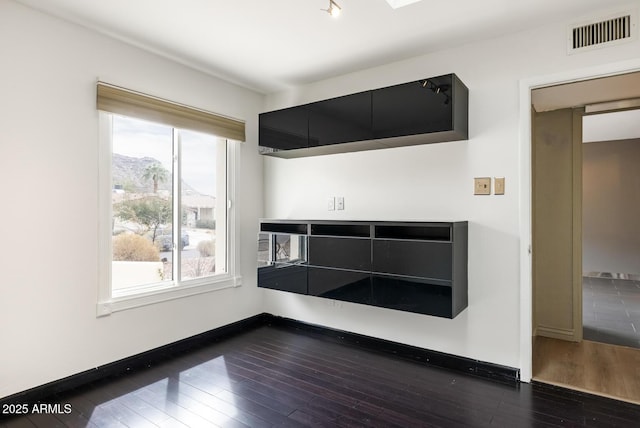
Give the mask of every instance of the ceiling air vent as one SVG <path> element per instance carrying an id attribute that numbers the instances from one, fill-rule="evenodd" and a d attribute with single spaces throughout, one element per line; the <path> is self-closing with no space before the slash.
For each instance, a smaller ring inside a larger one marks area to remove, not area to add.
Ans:
<path id="1" fill-rule="evenodd" d="M 569 53 L 574 53 L 598 47 L 601 47 L 633 40 L 635 36 L 636 29 L 635 14 L 629 13 L 623 13 L 611 18 L 579 24 L 570 28 L 569 41 Z"/>

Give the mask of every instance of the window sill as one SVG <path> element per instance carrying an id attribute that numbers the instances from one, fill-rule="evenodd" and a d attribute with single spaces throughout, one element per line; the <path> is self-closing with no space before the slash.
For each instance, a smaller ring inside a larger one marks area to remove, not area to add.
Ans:
<path id="1" fill-rule="evenodd" d="M 112 313 L 136 308 L 176 299 L 192 296 L 224 289 L 233 288 L 240 286 L 242 282 L 240 276 L 236 276 L 217 279 L 217 280 L 177 286 L 173 285 L 169 286 L 159 287 L 149 291 L 115 297 L 97 303 L 97 317 L 101 317 L 111 315 Z"/>

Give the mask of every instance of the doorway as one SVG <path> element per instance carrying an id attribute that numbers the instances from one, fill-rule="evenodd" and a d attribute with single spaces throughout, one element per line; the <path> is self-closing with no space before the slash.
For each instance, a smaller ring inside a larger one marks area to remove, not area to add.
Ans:
<path id="1" fill-rule="evenodd" d="M 617 281 L 627 281 L 615 273 L 608 269 L 598 272 L 592 270 L 593 258 L 586 258 L 588 274 L 583 273 L 583 253 L 590 254 L 604 246 L 592 241 L 593 227 L 587 230 L 588 251 L 583 250 L 583 153 L 591 159 L 607 145 L 591 146 L 584 151 L 582 135 L 582 119 L 585 114 L 583 106 L 618 100 L 610 88 L 618 86 L 627 90 L 617 96 L 629 95 L 629 88 L 640 90 L 640 76 L 636 73 L 589 80 L 537 89 L 532 92 L 531 187 L 532 260 L 533 291 L 532 325 L 533 329 L 532 380 L 545 382 L 640 403 L 640 374 L 636 369 L 640 359 L 640 350 L 604 344 L 589 339 L 603 339 L 602 324 L 595 326 L 592 321 L 613 315 L 602 312 L 605 307 L 611 308 L 625 286 Z M 605 175 L 596 176 L 596 183 L 601 184 L 613 175 L 610 171 Z M 594 178 L 591 170 L 584 178 L 590 191 L 594 186 L 589 180 Z M 593 209 L 586 213 L 588 226 L 593 222 Z M 595 291 L 607 291 L 607 296 L 596 296 Z M 628 79 L 634 83 L 619 86 L 620 82 Z M 593 194 L 584 193 L 590 201 Z M 604 322 L 609 327 L 615 323 Z M 593 98 L 585 100 L 585 94 Z M 583 342 L 583 324 L 585 337 Z"/>
<path id="2" fill-rule="evenodd" d="M 629 108 L 584 116 L 583 162 L 583 336 L 586 340 L 640 349 L 640 233 L 640 155 L 640 109 Z"/>

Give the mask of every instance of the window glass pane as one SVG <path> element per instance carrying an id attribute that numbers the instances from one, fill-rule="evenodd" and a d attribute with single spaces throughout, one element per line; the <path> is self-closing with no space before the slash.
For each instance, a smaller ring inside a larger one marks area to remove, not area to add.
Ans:
<path id="1" fill-rule="evenodd" d="M 172 128 L 135 119 L 114 115 L 112 134 L 112 246 L 113 250 L 112 267 L 112 291 L 115 295 L 132 287 L 172 280 L 172 179 L 172 161 L 173 155 Z"/>
<path id="2" fill-rule="evenodd" d="M 181 239 L 185 249 L 181 254 L 181 280 L 205 277 L 226 272 L 226 141 L 213 135 L 181 130 L 181 210 L 182 234 Z"/>

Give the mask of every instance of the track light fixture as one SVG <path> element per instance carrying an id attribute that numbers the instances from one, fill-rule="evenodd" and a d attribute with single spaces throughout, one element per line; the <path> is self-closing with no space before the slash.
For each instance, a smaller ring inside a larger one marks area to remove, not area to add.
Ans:
<path id="1" fill-rule="evenodd" d="M 339 16 L 341 13 L 341 7 L 333 0 L 329 0 L 329 5 L 327 9 L 320 9 L 327 12 L 331 15 L 331 16 L 335 18 Z"/>
<path id="2" fill-rule="evenodd" d="M 441 94 L 445 96 L 444 105 L 448 105 L 450 101 L 450 96 L 448 93 L 450 86 L 448 85 L 437 85 L 429 79 L 426 79 L 419 82 L 423 88 L 429 89 L 436 94 Z"/>

